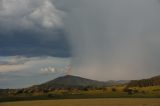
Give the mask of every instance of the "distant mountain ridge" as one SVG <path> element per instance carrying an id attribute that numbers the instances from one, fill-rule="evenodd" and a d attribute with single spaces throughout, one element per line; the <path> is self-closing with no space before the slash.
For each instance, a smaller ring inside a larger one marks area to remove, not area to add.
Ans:
<path id="1" fill-rule="evenodd" d="M 129 82 L 128 87 L 142 87 L 155 86 L 160 86 L 160 75 L 156 76 L 151 78 L 139 80 L 134 80 L 130 81 L 130 84 Z"/>

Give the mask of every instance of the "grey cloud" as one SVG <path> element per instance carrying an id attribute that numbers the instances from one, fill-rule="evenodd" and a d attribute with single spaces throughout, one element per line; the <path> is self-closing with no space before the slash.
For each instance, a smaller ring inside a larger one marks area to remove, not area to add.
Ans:
<path id="1" fill-rule="evenodd" d="M 66 30 L 70 33 L 70 38 L 72 42 L 74 54 L 74 59 L 73 64 L 76 64 L 75 69 L 72 70 L 73 74 L 77 74 L 88 77 L 95 78 L 100 80 L 113 79 L 138 79 L 147 77 L 155 75 L 159 73 L 160 68 L 158 67 L 160 58 L 159 55 L 160 45 L 160 41 L 159 37 L 160 33 L 159 29 L 160 27 L 160 15 L 159 13 L 160 9 L 160 5 L 158 0 L 100 0 L 57 0 L 57 6 L 59 9 L 66 10 L 68 15 L 65 19 Z"/>
<path id="2" fill-rule="evenodd" d="M 0 61 L 0 65 L 13 65 L 24 64 L 29 61 L 32 60 L 33 60 L 33 58 L 29 58 L 21 56 L 12 56 L 11 58 L 6 60 L 2 60 Z"/>
<path id="3" fill-rule="evenodd" d="M 38 26 L 38 27 L 42 26 L 43 28 L 47 28 L 51 27 L 52 28 L 58 26 L 62 24 L 61 22 L 61 18 L 59 15 L 62 13 L 53 6 L 55 5 L 51 3 L 50 0 L 36 0 L 34 1 L 30 0 L 24 1 L 26 0 L 11 0 L 13 1 L 7 0 L 3 0 L 1 5 L 2 8 L 0 12 L 0 22 L 2 23 L 1 26 L 12 30 L 21 28 L 28 29 L 33 28 Z"/>
<path id="4" fill-rule="evenodd" d="M 0 0 L 0 10 L 4 8 L 3 7 L 2 2 L 4 1 Z"/>

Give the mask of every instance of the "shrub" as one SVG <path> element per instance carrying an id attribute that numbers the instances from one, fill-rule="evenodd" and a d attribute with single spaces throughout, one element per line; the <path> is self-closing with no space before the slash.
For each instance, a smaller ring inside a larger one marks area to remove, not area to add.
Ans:
<path id="1" fill-rule="evenodd" d="M 112 88 L 112 91 L 115 92 L 118 90 L 116 88 Z"/>

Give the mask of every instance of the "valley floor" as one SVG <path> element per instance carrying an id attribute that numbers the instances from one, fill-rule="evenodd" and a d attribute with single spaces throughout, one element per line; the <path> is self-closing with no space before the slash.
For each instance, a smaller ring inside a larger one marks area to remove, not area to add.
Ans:
<path id="1" fill-rule="evenodd" d="M 12 102 L 0 103 L 0 106 L 160 106 L 160 99 L 156 98 L 150 98 L 146 99 L 142 98 L 134 98 L 130 99 L 124 98 L 120 99 L 116 98 L 118 99 L 107 98 L 109 99 L 72 99 L 56 100 L 47 100 L 31 101 L 14 102 Z"/>

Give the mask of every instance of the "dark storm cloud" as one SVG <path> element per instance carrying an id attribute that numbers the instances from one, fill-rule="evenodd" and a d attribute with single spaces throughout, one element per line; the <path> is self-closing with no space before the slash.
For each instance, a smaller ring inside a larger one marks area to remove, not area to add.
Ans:
<path id="1" fill-rule="evenodd" d="M 58 30 L 59 29 L 55 30 L 46 32 L 48 31 L 41 32 L 43 31 L 38 32 L 32 31 L 18 31 L 12 32 L 12 35 L 10 36 L 6 36 L 6 34 L 0 34 L 1 39 L 0 40 L 0 54 L 1 56 L 14 55 L 34 56 L 46 55 L 57 56 L 63 57 L 70 56 L 70 47 L 64 31 L 62 30 Z M 49 38 L 44 38 L 47 37 Z M 53 36 L 55 37 L 52 37 Z"/>
<path id="2" fill-rule="evenodd" d="M 70 46 L 65 32 L 63 28 L 61 17 L 63 17 L 63 12 L 56 9 L 53 3 L 52 4 L 50 0 L 43 1 L 45 0 L 27 0 L 29 1 L 23 0 L 1 0 L 0 3 L 0 55 L 3 56 L 16 55 L 33 56 L 37 56 L 46 55 L 62 57 L 67 57 L 71 55 L 70 50 Z"/>

